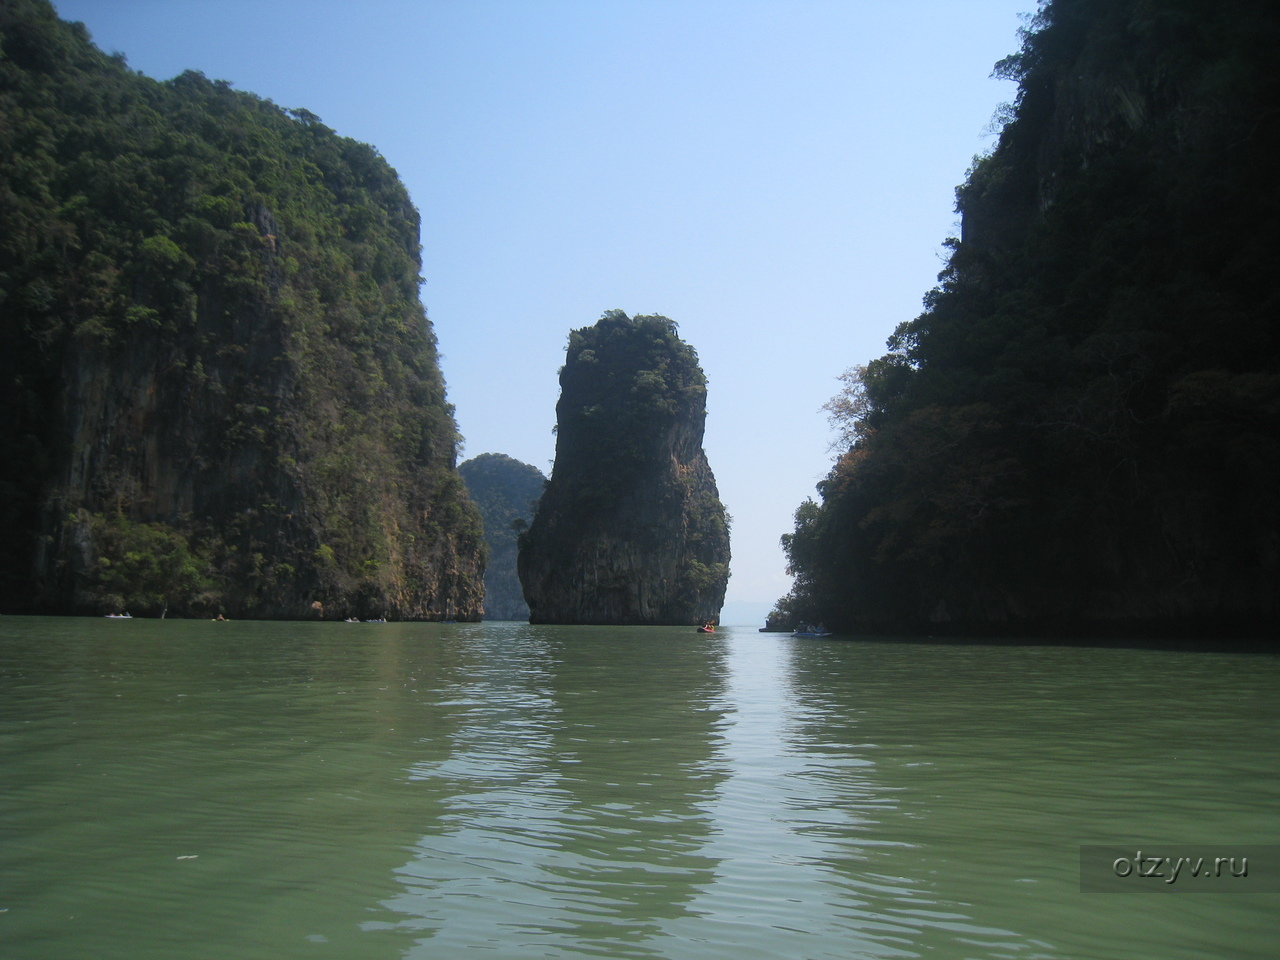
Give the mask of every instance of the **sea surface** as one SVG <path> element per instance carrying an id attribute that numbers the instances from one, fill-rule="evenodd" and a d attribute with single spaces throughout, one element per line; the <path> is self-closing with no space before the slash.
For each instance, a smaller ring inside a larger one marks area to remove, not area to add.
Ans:
<path id="1" fill-rule="evenodd" d="M 1105 647 L 791 639 L 735 627 L 711 636 L 675 628 L 532 627 L 526 624 L 341 624 L 0 617 L 0 956 L 6 960 L 183 960 L 613 958 L 796 960 L 883 958 L 1268 958 L 1280 956 L 1280 893 L 1260 889 L 1267 845 L 1280 843 L 1280 659 L 1267 655 Z M 1125 850 L 1173 843 L 1195 850 L 1225 843 L 1256 850 L 1254 872 L 1116 893 L 1081 892 L 1081 845 L 1106 843 Z"/>

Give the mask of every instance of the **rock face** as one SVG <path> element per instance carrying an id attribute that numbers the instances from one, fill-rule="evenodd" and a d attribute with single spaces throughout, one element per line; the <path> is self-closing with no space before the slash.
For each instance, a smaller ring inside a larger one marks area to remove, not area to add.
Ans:
<path id="1" fill-rule="evenodd" d="M 520 542 L 519 571 L 532 622 L 576 624 L 694 624 L 716 619 L 724 599 L 730 559 L 728 521 L 701 444 L 705 420 L 706 382 L 694 351 L 677 336 L 675 323 L 662 316 L 629 317 L 620 311 L 609 311 L 595 326 L 572 331 L 560 376 L 561 396 L 557 406 L 557 448 L 553 473 L 532 524 Z"/>
<path id="2" fill-rule="evenodd" d="M 518 532 L 527 528 L 548 479 L 537 468 L 502 454 L 484 453 L 461 464 L 458 469 L 483 520 L 489 557 L 485 573 L 484 619 L 526 621 L 530 610 L 525 602 L 517 571 Z"/>
<path id="3" fill-rule="evenodd" d="M 89 613 L 129 606 L 133 612 L 273 618 L 360 617 L 479 619 L 482 599 L 483 545 L 479 519 L 455 470 L 457 431 L 437 361 L 434 336 L 419 301 L 418 215 L 394 172 L 373 148 L 338 136 L 307 111 L 288 111 L 192 72 L 158 84 L 94 48 L 81 25 L 61 22 L 44 0 L 0 4 L 0 91 L 14 122 L 0 124 L 0 269 L 0 400 L 6 413 L 0 426 L 0 595 L 7 610 Z"/>

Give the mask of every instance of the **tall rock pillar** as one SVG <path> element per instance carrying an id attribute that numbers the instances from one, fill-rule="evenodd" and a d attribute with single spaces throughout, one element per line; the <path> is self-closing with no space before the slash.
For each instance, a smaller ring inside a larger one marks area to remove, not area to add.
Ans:
<path id="1" fill-rule="evenodd" d="M 610 310 L 593 326 L 572 331 L 560 376 L 561 396 L 557 406 L 557 449 L 552 475 L 533 521 L 520 545 L 519 572 L 532 623 L 692 625 L 716 619 L 723 603 L 730 560 L 728 520 L 702 446 L 706 407 L 706 380 L 693 349 L 678 337 L 675 323 L 662 316 L 629 316 Z"/>

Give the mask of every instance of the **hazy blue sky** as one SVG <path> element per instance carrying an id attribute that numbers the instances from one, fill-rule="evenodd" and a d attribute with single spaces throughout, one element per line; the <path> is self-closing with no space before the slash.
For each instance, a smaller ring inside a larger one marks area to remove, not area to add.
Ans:
<path id="1" fill-rule="evenodd" d="M 1019 13 L 1035 10 L 1032 0 L 201 0 L 55 0 L 61 17 L 84 22 L 101 49 L 125 53 L 132 67 L 160 80 L 191 68 L 287 107 L 305 107 L 341 134 L 374 145 L 398 172 L 422 215 L 424 302 L 439 338 L 443 369 L 469 456 L 500 451 L 550 472 L 558 374 L 569 329 L 592 324 L 605 309 L 668 315 L 698 352 L 709 380 L 706 450 L 734 525 L 730 600 L 771 602 L 790 587 L 778 540 L 831 464 L 830 432 L 821 409 L 845 368 L 880 355 L 895 324 L 915 317 L 940 268 L 941 241 L 955 232 L 954 193 L 974 155 L 991 146 L 987 127 L 999 102 L 1013 98 L 1013 85 L 989 78 L 994 62 L 1018 48 Z"/>

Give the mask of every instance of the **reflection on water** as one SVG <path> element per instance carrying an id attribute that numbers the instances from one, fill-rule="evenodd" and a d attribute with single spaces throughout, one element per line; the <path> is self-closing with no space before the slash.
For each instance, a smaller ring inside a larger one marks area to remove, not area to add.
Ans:
<path id="1" fill-rule="evenodd" d="M 1168 838 L 1204 843 L 1232 837 L 1260 845 L 1276 835 L 1280 779 L 1280 664 L 1275 657 L 1146 650 L 845 642 L 789 644 L 789 699 L 808 719 L 792 741 L 806 750 L 873 757 L 880 795 L 894 799 L 867 833 L 886 842 L 879 869 L 898 877 L 909 893 L 878 902 L 875 912 L 882 920 L 918 925 L 915 950 L 968 944 L 981 957 L 1273 957 L 1280 898 L 1268 893 L 1174 897 L 1089 895 L 1079 892 L 1079 846 L 1083 843 L 1137 844 Z M 853 862 L 846 869 L 858 877 L 865 865 Z"/>
<path id="2" fill-rule="evenodd" d="M 523 624 L 250 624 L 0 618 L 0 957 L 13 958 L 333 957 L 450 960 L 461 957 L 808 958 L 966 957 L 1011 958 L 1273 956 L 1280 896 L 1268 894 L 1161 897 L 1079 893 L 1079 843 L 1275 843 L 1280 759 L 1280 662 L 1275 657 L 1100 649 L 788 640 L 744 631 L 702 636 L 678 628 L 538 628 Z"/>
<path id="3" fill-rule="evenodd" d="M 436 831 L 424 836 L 401 873 L 407 890 L 392 906 L 418 919 L 413 925 L 427 933 L 433 957 L 481 945 L 515 957 L 530 949 L 618 956 L 656 955 L 645 944 L 661 934 L 661 921 L 682 915 L 695 892 L 711 880 L 713 863 L 700 851 L 711 826 L 704 808 L 721 776 L 714 759 L 722 680 L 718 645 L 701 643 L 683 631 L 658 634 L 637 628 L 547 630 L 514 625 L 506 631 L 487 627 L 484 659 L 451 694 L 461 711 L 448 758 L 415 765 L 412 776 L 438 782 L 447 809 Z"/>

